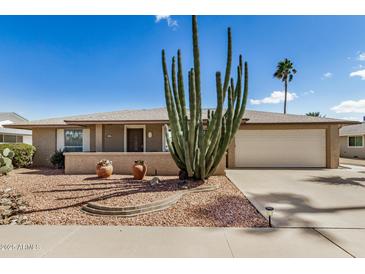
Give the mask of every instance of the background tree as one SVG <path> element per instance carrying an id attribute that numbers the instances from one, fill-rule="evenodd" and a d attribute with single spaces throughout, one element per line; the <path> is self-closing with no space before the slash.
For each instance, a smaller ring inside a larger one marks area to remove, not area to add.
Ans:
<path id="1" fill-rule="evenodd" d="M 319 112 L 310 112 L 306 113 L 307 116 L 318 117 L 325 117 L 325 115 L 321 115 L 321 113 Z"/>
<path id="2" fill-rule="evenodd" d="M 237 68 L 237 79 L 236 83 L 230 76 L 232 59 L 232 40 L 230 27 L 228 30 L 228 47 L 227 62 L 224 79 L 222 83 L 221 72 L 216 72 L 217 106 L 215 110 L 202 111 L 200 65 L 200 55 L 199 51 L 197 17 L 193 15 L 192 22 L 194 67 L 190 69 L 188 74 L 189 100 L 189 109 L 186 108 L 181 56 L 180 50 L 178 50 L 177 57 L 177 73 L 176 70 L 176 58 L 172 57 L 171 84 L 167 68 L 164 49 L 162 52 L 162 60 L 164 80 L 165 97 L 171 131 L 171 135 L 167 134 L 168 130 L 165 130 L 169 150 L 176 164 L 187 177 L 192 177 L 196 179 L 205 179 L 214 173 L 241 123 L 245 108 L 247 99 L 248 87 L 248 72 L 247 63 L 243 64 L 241 55 L 239 58 L 239 64 Z M 241 80 L 244 74 L 244 81 Z M 241 92 L 243 87 L 244 93 Z"/>
<path id="3" fill-rule="evenodd" d="M 285 97 L 284 102 L 284 114 L 288 113 L 287 112 L 287 98 L 288 86 L 288 82 L 291 82 L 293 78 L 294 74 L 296 74 L 296 70 L 293 66 L 293 64 L 289 59 L 285 58 L 284 60 L 278 63 L 274 76 L 275 78 L 279 79 L 284 82 Z"/>

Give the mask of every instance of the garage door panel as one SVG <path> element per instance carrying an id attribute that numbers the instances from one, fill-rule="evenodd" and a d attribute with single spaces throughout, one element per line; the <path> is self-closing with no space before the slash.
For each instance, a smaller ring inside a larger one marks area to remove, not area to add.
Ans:
<path id="1" fill-rule="evenodd" d="M 315 129 L 311 130 L 241 130 L 236 133 L 236 166 L 239 167 L 326 167 L 325 134 L 325 129 Z"/>

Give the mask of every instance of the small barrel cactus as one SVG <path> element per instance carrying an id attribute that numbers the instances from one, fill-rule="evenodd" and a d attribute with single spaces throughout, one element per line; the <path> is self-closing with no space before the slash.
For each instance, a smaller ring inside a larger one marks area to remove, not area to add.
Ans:
<path id="1" fill-rule="evenodd" d="M 14 152 L 7 148 L 5 148 L 0 155 L 0 174 L 5 175 L 9 173 L 9 172 L 13 170 L 12 159 L 14 156 Z"/>

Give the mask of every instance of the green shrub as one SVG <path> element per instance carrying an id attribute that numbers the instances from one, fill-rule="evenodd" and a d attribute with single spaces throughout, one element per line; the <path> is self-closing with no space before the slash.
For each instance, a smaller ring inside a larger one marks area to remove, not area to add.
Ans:
<path id="1" fill-rule="evenodd" d="M 62 169 L 64 168 L 64 157 L 63 152 L 62 150 L 58 150 L 51 156 L 50 160 L 53 165 L 57 168 Z"/>
<path id="2" fill-rule="evenodd" d="M 12 159 L 12 163 L 15 168 L 26 167 L 32 166 L 34 153 L 36 152 L 36 148 L 33 146 L 28 144 L 20 143 L 16 143 L 14 144 L 0 144 L 0 152 L 7 148 L 14 152 L 14 156 Z"/>

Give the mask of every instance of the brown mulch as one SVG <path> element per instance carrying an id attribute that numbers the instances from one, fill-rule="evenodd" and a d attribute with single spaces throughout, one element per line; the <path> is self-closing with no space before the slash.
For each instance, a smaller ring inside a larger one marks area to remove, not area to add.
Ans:
<path id="1" fill-rule="evenodd" d="M 148 181 L 153 177 L 148 177 L 143 181 L 136 181 L 130 176 L 114 175 L 108 179 L 101 179 L 91 175 L 64 175 L 61 170 L 47 169 L 20 169 L 12 171 L 8 176 L 0 176 L 0 189 L 11 187 L 17 191 L 28 204 L 25 214 L 33 224 L 70 225 L 120 225 L 153 226 L 179 226 L 228 227 L 262 227 L 267 226 L 267 222 L 264 218 L 238 189 L 225 176 L 213 176 L 204 184 L 218 186 L 218 189 L 210 192 L 189 193 L 185 195 L 172 207 L 161 211 L 128 218 L 115 216 L 94 216 L 80 211 L 81 206 L 91 201 L 102 205 L 123 206 L 130 206 L 148 203 L 168 197 L 181 190 L 178 185 L 179 179 L 174 176 L 160 176 L 161 183 L 151 187 Z M 193 188 L 198 186 L 202 183 L 198 181 L 192 181 L 188 183 L 188 188 Z"/>

